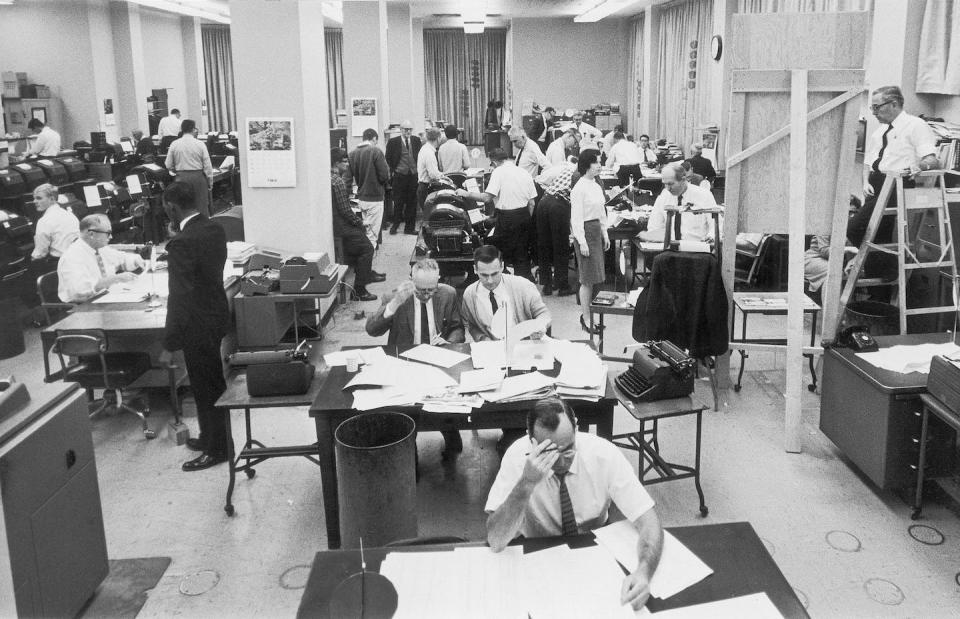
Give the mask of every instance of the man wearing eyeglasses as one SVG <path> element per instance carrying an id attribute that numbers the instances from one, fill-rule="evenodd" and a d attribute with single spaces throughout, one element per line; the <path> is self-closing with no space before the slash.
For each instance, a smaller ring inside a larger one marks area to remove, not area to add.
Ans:
<path id="1" fill-rule="evenodd" d="M 136 276 L 134 272 L 142 270 L 146 265 L 139 255 L 124 252 L 108 247 L 112 234 L 111 222 L 105 214 L 94 214 L 84 217 L 79 224 L 79 236 L 64 252 L 57 266 L 58 278 L 58 296 L 65 303 L 82 303 L 101 293 L 115 283 L 133 280 Z"/>
<path id="2" fill-rule="evenodd" d="M 612 443 L 595 435 L 576 431 L 576 418 L 570 406 L 556 396 L 537 401 L 527 416 L 527 436 L 516 441 L 507 449 L 486 502 L 488 543 L 494 552 L 500 552 L 514 537 L 574 536 L 606 525 L 611 503 L 633 524 L 639 533 L 637 570 L 625 577 L 621 591 L 621 604 L 631 604 L 634 609 L 642 608 L 649 596 L 649 584 L 659 562 L 663 541 L 663 532 L 651 497 L 641 484 L 623 453 Z"/>

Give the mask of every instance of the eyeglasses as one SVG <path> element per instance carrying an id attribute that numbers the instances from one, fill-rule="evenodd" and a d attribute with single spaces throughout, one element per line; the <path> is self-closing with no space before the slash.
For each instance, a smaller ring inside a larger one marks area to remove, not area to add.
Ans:
<path id="1" fill-rule="evenodd" d="M 105 234 L 109 236 L 112 236 L 112 230 L 106 230 L 92 229 L 88 229 L 90 232 L 99 233 Z"/>
<path id="2" fill-rule="evenodd" d="M 894 100 L 888 100 L 880 104 L 874 104 L 870 105 L 870 108 L 872 112 L 876 112 L 878 111 L 885 106 L 889 104 L 894 102 Z"/>

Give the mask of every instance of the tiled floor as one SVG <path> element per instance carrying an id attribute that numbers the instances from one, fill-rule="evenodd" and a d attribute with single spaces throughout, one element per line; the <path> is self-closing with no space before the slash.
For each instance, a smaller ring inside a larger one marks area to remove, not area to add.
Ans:
<path id="1" fill-rule="evenodd" d="M 752 353 L 741 393 L 727 392 L 724 410 L 704 414 L 703 485 L 710 514 L 705 521 L 699 517 L 694 486 L 689 480 L 649 487 L 665 525 L 693 525 L 703 522 L 750 521 L 814 617 L 944 617 L 960 615 L 960 520 L 943 506 L 929 505 L 920 524 L 937 529 L 946 541 L 930 546 L 911 538 L 908 506 L 895 494 L 879 491 L 859 475 L 818 429 L 819 396 L 803 391 L 803 453 L 790 455 L 783 450 L 783 355 Z M 291 616 L 297 608 L 313 553 L 326 547 L 319 470 L 305 459 L 285 459 L 262 463 L 254 479 L 239 478 L 234 500 L 237 516 L 228 519 L 223 511 L 227 472 L 224 467 L 187 475 L 178 468 L 191 455 L 163 432 L 156 441 L 143 440 L 134 417 L 122 416 L 96 419 L 93 428 L 109 552 L 112 558 L 168 556 L 174 560 L 141 612 L 142 617 L 268 617 Z M 422 476 L 418 486 L 421 534 L 453 534 L 477 540 L 484 537 L 483 503 L 499 463 L 494 448 L 498 432 L 464 433 L 464 453 L 452 464 L 440 461 L 440 435 L 426 432 L 419 437 Z M 315 431 L 304 409 L 259 411 L 254 418 L 255 435 L 266 443 L 298 442 Z M 27 353 L 0 362 L 0 376 L 12 374 L 29 383 L 35 400 L 57 387 L 40 383 L 42 369 L 37 331 L 29 331 Z M 388 283 L 370 286 L 377 295 L 404 279 L 414 236 L 386 236 L 374 266 L 388 274 Z M 374 302 L 339 307 L 321 345 L 333 349 L 343 344 L 370 343 L 354 311 L 375 309 Z M 669 457 L 692 453 L 692 418 L 663 423 L 660 444 Z M 555 337 L 581 337 L 574 298 L 548 297 Z M 630 341 L 628 318 L 609 320 L 608 353 Z M 622 409 L 617 409 L 615 431 L 630 430 L 632 418 Z M 168 417 L 159 400 L 150 424 L 165 427 Z M 757 321 L 760 328 L 774 333 L 777 323 Z M 934 532 L 914 529 L 919 538 Z M 709 397 L 705 383 L 697 391 Z"/>

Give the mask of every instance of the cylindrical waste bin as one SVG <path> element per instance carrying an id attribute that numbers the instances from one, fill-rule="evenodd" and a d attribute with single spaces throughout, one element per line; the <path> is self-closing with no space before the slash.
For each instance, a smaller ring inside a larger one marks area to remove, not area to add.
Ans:
<path id="1" fill-rule="evenodd" d="M 0 298 L 0 359 L 10 358 L 25 352 L 25 347 L 23 329 L 19 320 L 19 301 L 16 297 L 12 298 Z"/>
<path id="2" fill-rule="evenodd" d="M 359 548 L 361 536 L 365 547 L 382 546 L 394 540 L 416 537 L 418 533 L 416 500 L 415 449 L 416 426 L 413 419 L 402 413 L 385 411 L 360 414 L 341 423 L 335 431 L 335 440 L 341 543 L 343 548 Z"/>
<path id="3" fill-rule="evenodd" d="M 894 335 L 899 333 L 899 312 L 898 308 L 887 303 L 872 301 L 859 301 L 849 303 L 840 325 L 840 330 L 849 326 L 860 325 L 866 326 L 871 335 Z"/>

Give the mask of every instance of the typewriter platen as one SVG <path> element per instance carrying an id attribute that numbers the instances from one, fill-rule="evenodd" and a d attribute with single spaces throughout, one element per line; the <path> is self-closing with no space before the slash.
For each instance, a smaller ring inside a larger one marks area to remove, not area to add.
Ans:
<path id="1" fill-rule="evenodd" d="M 645 402 L 688 396 L 693 392 L 696 361 L 671 342 L 665 340 L 658 342 L 650 342 L 640 345 L 633 355 L 633 365 L 614 379 L 616 384 L 632 401 Z"/>

